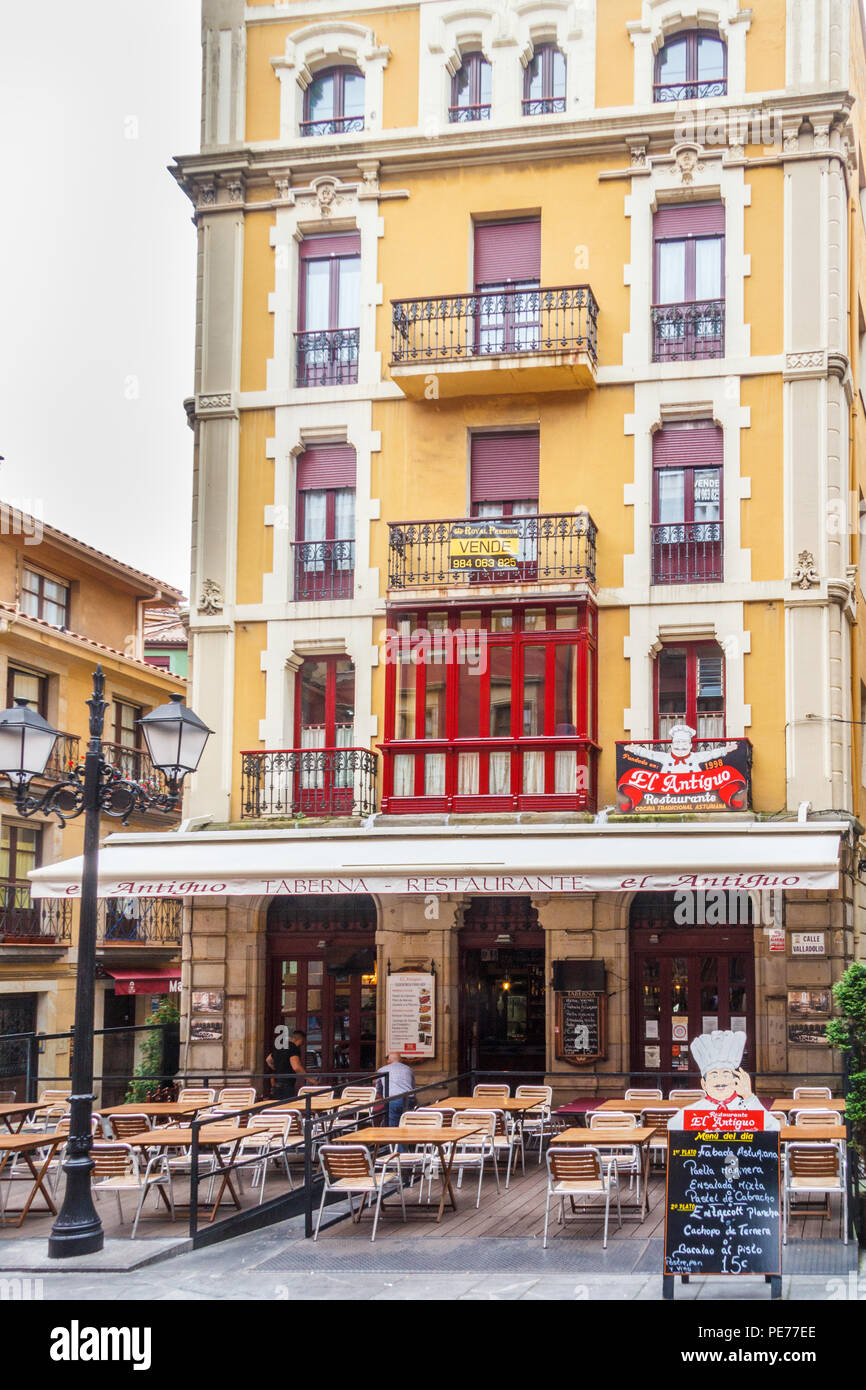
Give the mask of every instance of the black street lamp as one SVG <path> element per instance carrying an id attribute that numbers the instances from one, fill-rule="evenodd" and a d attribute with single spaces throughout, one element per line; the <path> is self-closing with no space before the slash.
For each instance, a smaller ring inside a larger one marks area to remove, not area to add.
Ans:
<path id="1" fill-rule="evenodd" d="M 67 1178 L 63 1204 L 49 1237 L 48 1255 L 56 1258 L 101 1251 L 105 1236 L 91 1196 L 92 1148 L 93 1058 L 98 847 L 101 813 L 126 822 L 133 811 L 173 810 L 180 801 L 183 777 L 196 769 L 211 730 L 176 697 L 139 721 L 154 768 L 163 774 L 166 784 L 163 790 L 128 780 L 101 756 L 106 702 L 103 698 L 105 679 L 101 666 L 96 666 L 90 700 L 89 741 L 83 764 L 40 794 L 30 795 L 31 779 L 42 776 L 59 733 L 20 699 L 14 708 L 0 712 L 0 774 L 12 784 L 17 812 L 24 817 L 39 813 L 56 815 L 61 825 L 83 813 L 85 821 L 75 1012 L 75 1044 L 71 1070 L 70 1127 L 63 1168 Z"/>

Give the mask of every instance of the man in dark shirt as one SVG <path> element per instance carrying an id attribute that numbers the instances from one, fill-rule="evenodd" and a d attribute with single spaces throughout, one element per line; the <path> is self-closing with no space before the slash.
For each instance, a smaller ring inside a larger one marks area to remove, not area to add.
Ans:
<path id="1" fill-rule="evenodd" d="M 279 1027 L 275 1031 L 274 1051 L 266 1058 L 266 1066 L 275 1073 L 271 1088 L 271 1096 L 275 1099 L 288 1099 L 295 1096 L 297 1082 L 295 1078 L 304 1075 L 304 1058 L 306 1035 L 302 1030 L 294 1030 L 287 1045 L 282 1041 L 285 1028 Z"/>

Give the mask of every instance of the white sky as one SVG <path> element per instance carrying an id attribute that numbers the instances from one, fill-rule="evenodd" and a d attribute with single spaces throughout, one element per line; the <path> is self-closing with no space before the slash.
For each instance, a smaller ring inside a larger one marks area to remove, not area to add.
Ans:
<path id="1" fill-rule="evenodd" d="M 173 156 L 198 150 L 200 102 L 200 0 L 42 0 L 39 4 L 3 5 L 0 26 L 0 162 L 3 207 L 0 219 L 0 455 L 0 499 L 29 507 L 46 522 L 188 592 L 192 438 L 181 403 L 193 390 L 195 243 L 191 204 L 165 169 Z"/>

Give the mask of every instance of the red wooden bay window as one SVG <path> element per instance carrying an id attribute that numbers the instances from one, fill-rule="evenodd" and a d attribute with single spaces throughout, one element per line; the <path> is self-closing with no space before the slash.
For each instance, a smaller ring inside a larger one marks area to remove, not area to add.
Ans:
<path id="1" fill-rule="evenodd" d="M 295 599 L 300 600 L 324 600 L 352 597 L 354 585 L 356 458 L 354 447 L 344 444 L 327 444 L 306 449 L 297 459 L 297 541 L 295 545 Z"/>
<path id="2" fill-rule="evenodd" d="M 652 583 L 657 584 L 720 582 L 723 578 L 723 528 L 722 515 L 723 437 L 721 429 L 709 422 L 695 422 L 661 429 L 653 437 Z"/>
<path id="3" fill-rule="evenodd" d="M 385 776 L 383 807 L 391 812 L 429 810 L 587 809 L 595 805 L 595 766 L 597 718 L 596 671 L 597 624 L 595 607 L 585 601 L 542 605 L 396 613 L 390 619 L 391 639 L 386 663 Z"/>

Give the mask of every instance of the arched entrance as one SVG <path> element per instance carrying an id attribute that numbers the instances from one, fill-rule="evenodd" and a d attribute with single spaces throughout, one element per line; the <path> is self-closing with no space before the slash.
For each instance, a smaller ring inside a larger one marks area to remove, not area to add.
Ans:
<path id="1" fill-rule="evenodd" d="M 266 1053 L 271 1047 L 275 1028 L 281 1024 L 307 1033 L 307 1065 L 310 1069 L 372 1071 L 376 1064 L 376 908 L 372 897 L 359 895 L 298 899 L 283 897 L 274 899 L 268 910 L 267 929 L 268 983 L 265 1039 Z"/>
<path id="2" fill-rule="evenodd" d="M 688 903 L 679 901 L 684 895 L 648 893 L 636 895 L 630 909 L 631 1061 L 633 1072 L 658 1073 L 660 1084 L 676 1086 L 679 1080 L 697 1080 L 689 1043 L 693 1036 L 716 1029 L 745 1031 L 747 1040 L 742 1066 L 751 1073 L 755 1067 L 755 1022 L 753 904 L 747 894 L 725 894 L 723 905 L 714 900 L 724 895 L 690 894 Z"/>
<path id="3" fill-rule="evenodd" d="M 462 1070 L 499 1071 L 545 1071 L 545 962 L 544 933 L 529 897 L 501 898 L 473 898 L 466 911 L 459 936 L 461 996 L 460 1031 L 460 1064 Z"/>

